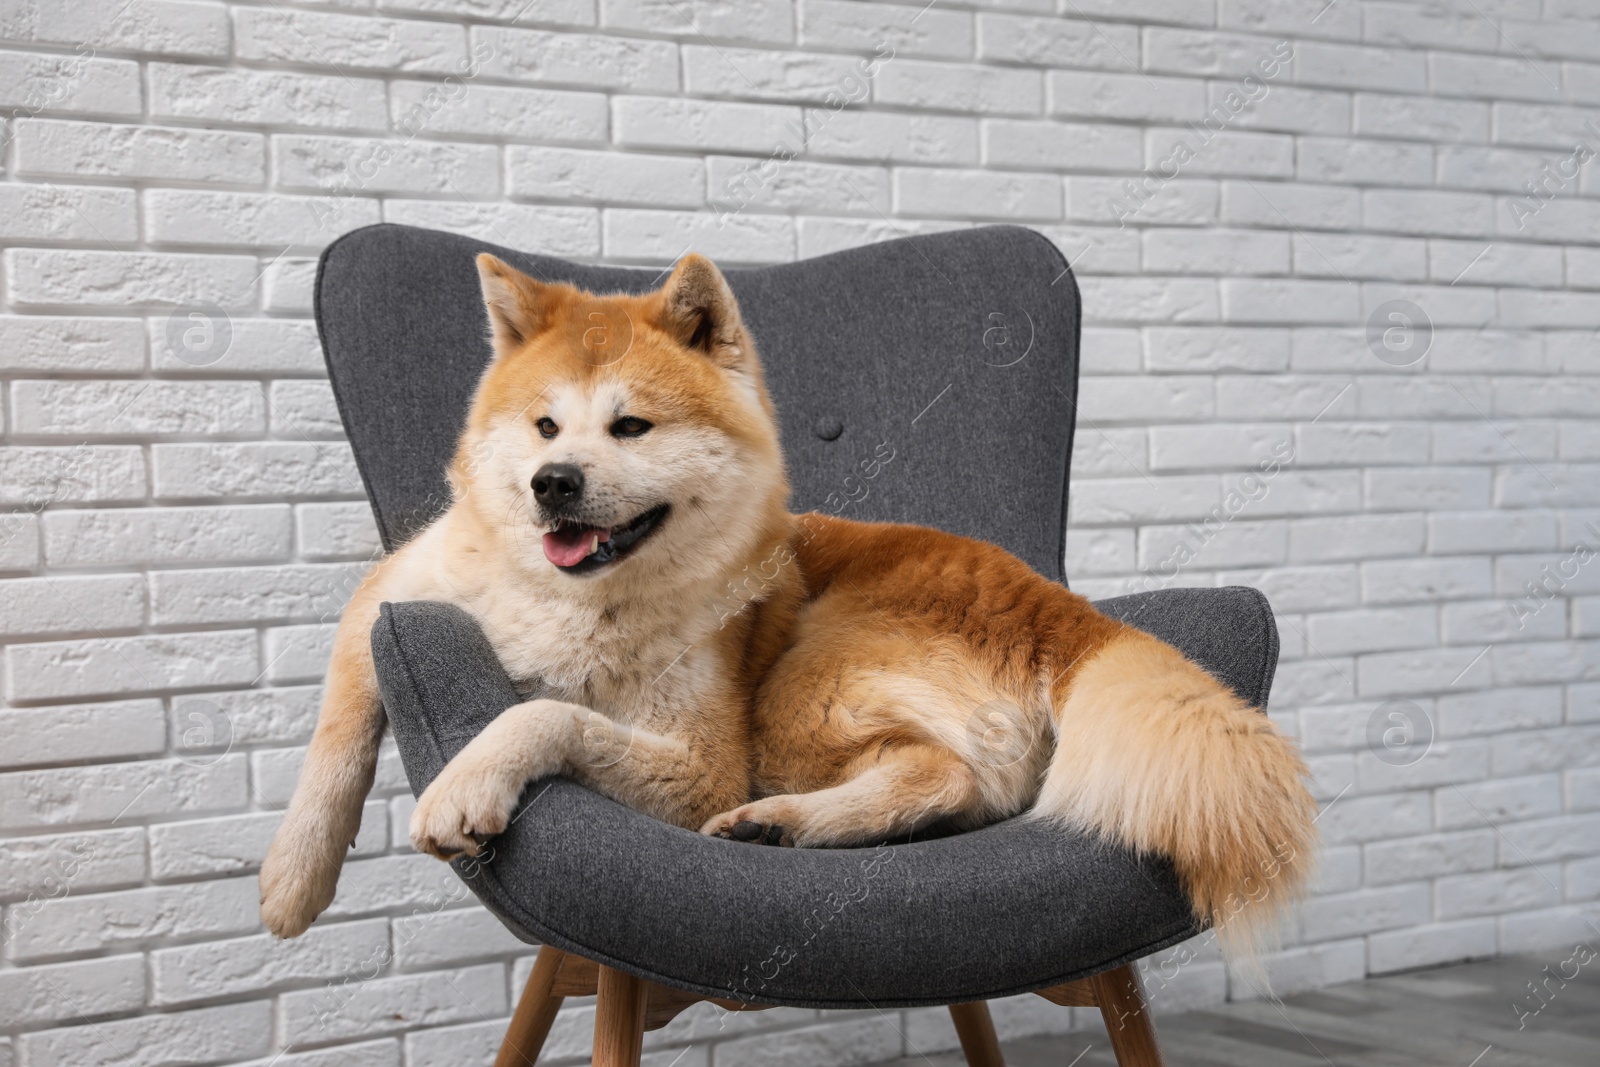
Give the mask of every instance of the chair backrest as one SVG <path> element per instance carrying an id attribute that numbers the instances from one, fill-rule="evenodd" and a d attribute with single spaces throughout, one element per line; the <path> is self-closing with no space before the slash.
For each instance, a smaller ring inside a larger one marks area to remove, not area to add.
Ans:
<path id="1" fill-rule="evenodd" d="M 1029 229 L 995 226 L 893 240 L 789 264 L 725 271 L 760 351 L 780 418 L 793 488 L 792 507 L 862 519 L 913 522 L 1002 544 L 1049 578 L 1062 579 L 1067 482 L 1075 414 L 1080 310 L 1077 288 L 1062 256 L 1048 240 Z M 588 265 L 506 249 L 467 237 L 389 224 L 352 231 L 324 250 L 316 284 L 316 318 L 339 408 L 387 548 L 403 543 L 449 504 L 445 472 L 477 380 L 490 355 L 474 257 L 487 250 L 534 276 L 602 292 L 642 292 L 662 284 L 663 271 Z"/>

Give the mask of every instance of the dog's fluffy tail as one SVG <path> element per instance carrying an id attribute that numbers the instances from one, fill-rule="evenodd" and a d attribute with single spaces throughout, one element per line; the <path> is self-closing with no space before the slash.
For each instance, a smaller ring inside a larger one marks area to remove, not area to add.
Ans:
<path id="1" fill-rule="evenodd" d="M 1294 744 L 1280 734 L 1269 719 L 1175 649 L 1139 631 L 1127 630 L 1097 652 L 1051 695 L 1058 722 L 1058 742 L 1034 811 L 1039 817 L 1064 819 L 1144 852 L 1170 856 L 1198 917 L 1211 925 L 1226 956 L 1248 967 L 1274 939 L 1282 913 L 1303 891 L 1311 868 L 1316 805 L 1305 784 L 1307 770 Z"/>

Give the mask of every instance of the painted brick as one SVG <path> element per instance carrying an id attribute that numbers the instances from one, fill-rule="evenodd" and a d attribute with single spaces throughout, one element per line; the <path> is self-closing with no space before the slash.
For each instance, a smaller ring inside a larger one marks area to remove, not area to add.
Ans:
<path id="1" fill-rule="evenodd" d="M 1175 371 L 1198 372 L 1239 370 L 1265 372 L 1286 370 L 1289 357 L 1289 334 L 1285 330 L 1226 327 L 1153 327 L 1144 331 L 1144 367 L 1152 371 Z"/>
<path id="2" fill-rule="evenodd" d="M 91 54 L 62 55 L 0 50 L 0 106 L 23 109 L 31 113 L 89 114 L 121 117 L 136 116 L 140 113 L 142 97 L 139 65 L 132 61 L 100 58 Z"/>
<path id="3" fill-rule="evenodd" d="M 1350 893 L 1333 894 L 1308 900 L 1302 908 L 1301 923 L 1304 936 L 1311 941 L 1328 940 L 1357 933 L 1375 933 L 1381 930 L 1416 926 L 1429 921 L 1431 910 L 1428 888 L 1425 883 L 1410 883 L 1402 885 L 1358 890 Z"/>
<path id="4" fill-rule="evenodd" d="M 520 88 L 475 84 L 461 90 L 450 82 L 398 81 L 390 84 L 389 101 L 394 128 L 408 136 L 448 134 L 486 136 L 501 140 L 532 140 L 595 144 L 605 142 L 609 112 L 604 95 L 598 93 Z"/>
<path id="5" fill-rule="evenodd" d="M 345 200 L 344 209 L 332 220 L 337 230 L 353 228 L 371 220 L 359 212 L 365 206 L 375 214 L 376 206 L 354 198 L 379 193 L 420 193 L 451 194 L 458 198 L 493 195 L 498 191 L 498 151 L 494 146 L 449 144 L 419 140 L 383 140 L 285 135 L 273 139 L 275 180 L 281 187 L 332 194 Z M 314 219 L 325 216 L 327 207 L 320 212 L 305 211 Z"/>
<path id="6" fill-rule="evenodd" d="M 1404 608 L 1369 609 L 1313 615 L 1309 620 L 1308 638 L 1313 648 L 1321 655 L 1335 656 L 1407 648 L 1433 647 L 1438 641 L 1437 610 L 1430 605 Z"/>
<path id="7" fill-rule="evenodd" d="M 685 3 L 663 3 L 658 0 L 611 0 L 602 6 L 601 21 L 603 26 L 696 38 L 730 38 L 788 43 L 794 40 L 792 6 L 782 0 L 753 0 L 749 3 L 731 5 L 713 0 L 689 0 Z"/>
<path id="8" fill-rule="evenodd" d="M 266 641 L 267 679 L 275 683 L 321 682 L 330 657 L 336 622 L 330 621 L 325 623 L 317 623 L 278 627 L 268 631 Z"/>
<path id="9" fill-rule="evenodd" d="M 280 257 L 270 262 L 262 276 L 264 310 L 271 312 L 287 312 L 310 314 L 313 310 L 312 290 L 314 285 L 317 260 Z"/>
<path id="10" fill-rule="evenodd" d="M 1144 324 L 1216 321 L 1219 315 L 1218 289 L 1215 282 L 1202 279 L 1129 279 L 1088 277 L 1079 279 L 1079 287 L 1086 305 L 1097 308 L 1093 321 L 1097 324 L 1116 322 Z"/>
<path id="11" fill-rule="evenodd" d="M 149 63 L 150 116 L 159 119 L 205 119 L 234 124 L 282 124 L 345 129 L 382 130 L 388 122 L 383 82 L 375 78 L 207 67 L 189 67 L 166 63 Z"/>
<path id="12" fill-rule="evenodd" d="M 219 321 L 213 321 L 213 313 L 204 312 L 184 314 L 179 310 L 167 316 L 148 320 L 149 344 L 153 368 L 168 374 L 203 374 L 209 377 L 263 374 L 298 375 L 326 373 L 314 324 L 308 321 L 254 318 L 228 315 L 225 338 Z M 203 331 L 196 338 L 186 334 L 191 328 Z M 265 280 L 270 283 L 273 276 L 270 270 Z"/>
<path id="13" fill-rule="evenodd" d="M 655 206 L 698 207 L 706 203 L 706 163 L 699 159 L 654 155 L 624 155 L 612 152 L 514 146 L 506 150 L 508 192 L 513 196 L 546 200 L 601 200 L 613 203 L 634 203 Z"/>
<path id="14" fill-rule="evenodd" d="M 1132 26 L 1112 25 L 1101 27 L 1090 21 L 983 13 L 978 15 L 978 57 L 984 59 L 1051 67 L 1085 67 L 1112 70 L 1126 69 L 1130 58 L 1140 55 L 1139 31 Z"/>
<path id="15" fill-rule="evenodd" d="M 473 908 L 454 908 L 446 910 L 429 909 L 391 921 L 396 965 L 408 971 L 457 965 L 488 955 L 514 955 L 527 953 L 528 945 L 513 936 L 499 920 L 484 910 Z"/>
<path id="16" fill-rule="evenodd" d="M 156 497 L 172 499 L 239 496 L 351 496 L 363 491 L 351 454 L 345 444 L 267 442 L 238 444 L 167 444 L 153 446 L 154 469 L 153 488 Z"/>
<path id="17" fill-rule="evenodd" d="M 1308 185 L 1295 183 L 1258 183 L 1251 181 L 1228 181 L 1221 185 L 1222 202 L 1221 215 L 1224 222 L 1240 225 L 1301 228 L 1317 230 L 1352 229 L 1359 227 L 1361 215 L 1359 191 L 1348 187 Z M 1301 235 L 1301 239 L 1309 243 L 1314 239 Z"/>
<path id="18" fill-rule="evenodd" d="M 271 1004 L 266 1000 L 199 1009 L 191 1012 L 147 1015 L 136 1018 L 103 1022 L 92 1027 L 80 1025 L 36 1032 L 22 1037 L 20 1043 L 28 1063 L 42 1067 L 160 1067 L 167 1065 L 208 1063 L 263 1054 L 270 1048 L 272 1037 Z"/>
<path id="19" fill-rule="evenodd" d="M 1529 512 L 1438 512 L 1428 516 L 1428 548 L 1433 553 L 1472 553 L 1553 548 L 1556 542 L 1557 530 L 1555 517 L 1549 513 Z"/>
<path id="20" fill-rule="evenodd" d="M 994 67 L 980 67 L 920 60 L 896 60 L 882 66 L 874 83 L 873 98 L 875 102 L 900 106 L 992 114 L 1034 115 L 1043 111 L 1044 79 L 1040 72 Z"/>
<path id="21" fill-rule="evenodd" d="M 773 169 L 751 159 L 713 156 L 706 161 L 706 199 L 713 209 L 724 214 L 748 209 L 791 212 L 827 210 L 843 214 L 863 214 L 882 218 L 890 209 L 890 183 L 888 173 L 881 168 L 791 161 Z"/>
<path id="22" fill-rule="evenodd" d="M 978 162 L 979 126 L 975 118 L 938 115 L 901 114 L 805 109 L 804 117 L 807 155 L 847 159 L 938 164 L 973 164 Z"/>
<path id="23" fill-rule="evenodd" d="M 285 1037 L 296 1043 L 330 1040 L 345 1037 L 369 1036 L 506 1014 L 508 1007 L 504 967 L 498 964 L 416 975 L 394 976 L 359 982 L 340 988 L 337 1012 L 328 1014 L 329 993 L 315 989 L 284 993 L 279 1000 Z M 380 921 L 373 924 L 382 931 L 388 925 Z"/>
<path id="24" fill-rule="evenodd" d="M 1427 243 L 1418 239 L 1336 234 L 1319 234 L 1314 238 L 1301 232 L 1292 236 L 1294 274 L 1350 280 L 1356 278 L 1378 278 L 1402 281 L 1419 281 L 1428 278 Z"/>
<path id="25" fill-rule="evenodd" d="M 79 766 L 0 774 L 0 797 L 6 800 L 3 824 L 10 829 L 91 822 L 113 822 L 147 816 L 236 808 L 245 804 L 245 757 L 228 755 L 205 766 L 192 766 L 177 760 L 155 760 L 99 766 Z"/>
<path id="26" fill-rule="evenodd" d="M 103 632 L 137 628 L 145 619 L 145 598 L 141 580 L 136 575 L 102 576 L 19 577 L 0 582 L 0 634 L 9 637 L 36 636 L 91 631 Z"/>
<path id="27" fill-rule="evenodd" d="M 1200 226 L 1216 222 L 1218 214 L 1218 188 L 1216 183 L 1202 180 L 1183 180 L 1159 183 L 1097 178 L 1074 178 L 1067 178 L 1067 216 L 1076 221 L 1100 223 L 1116 223 L 1119 229 L 1134 223 Z"/>
<path id="28" fill-rule="evenodd" d="M 1496 928 L 1493 920 L 1479 919 L 1421 926 L 1374 935 L 1368 939 L 1368 972 L 1374 974 L 1382 974 L 1457 961 L 1492 956 L 1496 949 Z"/>
<path id="29" fill-rule="evenodd" d="M 203 634 L 180 634 L 116 637 L 11 645 L 5 651 L 11 699 L 21 700 L 62 698 L 253 682 L 259 669 L 255 635 L 249 631 L 220 631 Z"/>
<path id="30" fill-rule="evenodd" d="M 598 212 L 589 208 L 568 208 L 460 201 L 388 199 L 383 206 L 385 221 L 458 232 L 503 245 L 540 248 L 544 254 L 589 258 L 598 255 L 600 248 L 600 224 Z"/>
<path id="31" fill-rule="evenodd" d="M 72 892 L 84 892 L 120 886 L 131 886 L 144 882 L 147 872 L 145 831 L 137 826 L 118 829 L 23 836 L 0 841 L 0 898 L 23 901 L 10 912 L 6 927 L 8 937 L 41 903 Z"/>
<path id="32" fill-rule="evenodd" d="M 1260 33 L 1285 33 L 1324 37 L 1358 39 L 1361 35 L 1360 11 L 1344 11 L 1341 4 L 1327 9 L 1321 18 L 1317 17 L 1325 8 L 1315 0 L 1221 0 L 1217 10 L 1217 22 L 1219 26 Z"/>
<path id="33" fill-rule="evenodd" d="M 380 218 L 378 204 L 370 200 L 346 199 L 330 203 L 324 198 L 218 192 L 159 190 L 145 194 L 144 203 L 146 235 L 152 242 L 253 247 L 317 246 L 346 229 L 372 224 Z"/>
<path id="34" fill-rule="evenodd" d="M 1363 864 L 1366 884 L 1377 886 L 1490 869 L 1494 866 L 1496 854 L 1494 834 L 1491 830 L 1481 829 L 1368 843 L 1363 848 Z"/>
<path id="35" fill-rule="evenodd" d="M 438 22 L 377 18 L 309 11 L 246 7 L 233 9 L 233 50 L 238 58 L 259 62 L 276 62 L 361 70 L 447 73 L 466 69 L 466 35 L 460 27 Z"/>
<path id="36" fill-rule="evenodd" d="M 137 234 L 135 199 L 131 191 L 87 187 L 8 183 L 0 189 L 0 237 L 17 241 L 40 240 L 86 243 L 132 242 Z"/>
<path id="37" fill-rule="evenodd" d="M 33 764 L 61 763 L 118 758 L 136 758 L 162 755 L 166 745 L 166 720 L 160 701 L 152 699 L 91 704 L 63 705 L 42 708 L 0 710 L 0 732 L 10 739 L 7 749 L 0 757 L 0 767 L 21 767 Z M 74 630 L 84 628 L 83 620 L 75 618 Z"/>
<path id="38" fill-rule="evenodd" d="M 1562 806 L 1560 780 L 1553 776 L 1531 776 L 1451 786 L 1438 792 L 1436 798 L 1437 824 L 1440 829 L 1474 828 L 1496 829 L 1511 821 L 1539 818 L 1560 813 Z"/>
<path id="39" fill-rule="evenodd" d="M 480 26 L 471 31 L 474 55 L 486 48 L 492 53 L 481 65 L 485 73 L 497 78 L 589 88 L 640 91 L 670 91 L 678 89 L 678 50 L 672 43 L 651 40 Z"/>
<path id="40" fill-rule="evenodd" d="M 99 894 L 75 895 L 43 904 L 17 932 L 8 946 L 8 957 L 18 961 L 75 953 L 102 947 L 129 947 L 165 938 L 214 937 L 244 932 L 258 926 L 260 895 L 253 879 L 228 879 L 181 886 L 146 888 Z"/>
<path id="41" fill-rule="evenodd" d="M 143 369 L 145 362 L 143 328 L 138 319 L 40 316 L 0 316 L 0 369 L 13 372 L 135 373 Z"/>
<path id="42" fill-rule="evenodd" d="M 1352 939 L 1286 949 L 1265 956 L 1262 960 L 1273 996 L 1285 997 L 1295 993 L 1358 980 L 1366 974 L 1366 950 L 1363 940 Z M 1254 986 L 1241 984 L 1245 988 L 1239 989 L 1230 984 L 1230 1000 L 1252 1000 L 1262 996 Z"/>
<path id="43" fill-rule="evenodd" d="M 145 1002 L 144 960 L 136 954 L 86 961 L 0 971 L 0 995 L 8 1005 L 7 1018 L 9 1025 L 32 1026 L 76 1022 L 88 1017 L 125 1012 L 142 1008 Z"/>
<path id="44" fill-rule="evenodd" d="M 152 879 L 163 880 L 246 873 L 258 868 L 282 819 L 278 812 L 264 812 L 197 820 L 164 823 L 150 827 L 149 835 L 150 871 Z M 385 802 L 370 799 L 365 807 L 360 831 L 349 856 L 358 857 L 381 852 L 388 844 L 388 822 Z"/>
<path id="45" fill-rule="evenodd" d="M 954 171 L 923 168 L 900 168 L 894 174 L 894 198 L 897 211 L 920 215 L 947 216 L 969 216 L 976 210 L 983 217 L 1053 219 L 1062 216 L 1062 184 L 1054 176 L 986 171 Z"/>
<path id="46" fill-rule="evenodd" d="M 708 213 L 610 209 L 603 216 L 603 241 L 606 254 L 622 258 L 672 262 L 691 249 L 719 260 L 757 262 L 792 259 L 794 255 L 794 224 L 791 218 L 742 213 L 725 217 Z"/>
<path id="47" fill-rule="evenodd" d="M 938 9 L 919 10 L 888 3 L 859 3 L 842 0 L 808 0 L 797 9 L 798 41 L 803 45 L 855 51 L 887 45 L 896 55 L 921 56 L 940 58 L 966 58 L 974 53 L 974 20 L 971 13 Z"/>
<path id="48" fill-rule="evenodd" d="M 265 403 L 259 386 L 253 383 L 228 383 L 144 381 L 72 381 L 13 381 L 11 391 L 14 432 L 39 436 L 142 436 L 261 433 L 265 428 Z"/>
<path id="49" fill-rule="evenodd" d="M 336 619 L 365 571 L 361 564 L 334 563 L 195 570 L 161 570 L 150 575 L 152 621 L 159 625 L 258 622 L 313 618 L 320 620 Z"/>
<path id="50" fill-rule="evenodd" d="M 333 1003 L 350 987 L 344 983 L 371 972 L 372 965 L 386 961 L 389 953 L 386 921 L 370 921 L 316 926 L 297 939 L 283 941 L 266 934 L 174 948 L 158 949 L 150 953 L 152 1003 L 163 1006 L 183 1004 L 219 995 L 262 992 L 297 984 L 326 983 L 321 995 Z"/>
<path id="51" fill-rule="evenodd" d="M 167 563 L 201 559 L 217 562 L 273 559 L 286 556 L 290 547 L 290 509 L 285 505 L 268 505 L 189 508 L 134 508 L 47 511 L 42 517 L 46 560 L 64 566 Z"/>
<path id="52" fill-rule="evenodd" d="M 211 256 L 175 253 L 8 249 L 4 257 L 11 299 L 16 305 L 53 305 L 91 303 L 101 306 L 186 306 L 203 302 L 236 307 L 254 300 L 258 268 L 254 259 L 241 256 Z"/>
<path id="53" fill-rule="evenodd" d="M 1296 521 L 1289 524 L 1290 559 L 1295 562 L 1320 562 L 1390 556 L 1411 556 L 1421 552 L 1424 539 L 1424 518 L 1420 515 L 1374 515 Z"/>
<path id="54" fill-rule="evenodd" d="M 1366 228 L 1402 233 L 1468 237 L 1493 232 L 1494 222 L 1492 199 L 1483 195 L 1467 193 L 1373 190 L 1363 193 L 1363 220 Z"/>
<path id="55" fill-rule="evenodd" d="M 1194 175 L 1244 176 L 1287 179 L 1295 175 L 1295 158 L 1294 138 L 1285 135 L 1231 130 L 1196 132 L 1192 126 L 1189 130 L 1165 129 L 1147 131 L 1145 135 L 1146 165 L 1164 175 L 1176 168 Z"/>
<path id="56" fill-rule="evenodd" d="M 621 145 L 653 148 L 772 152 L 775 145 L 798 142 L 803 135 L 799 108 L 774 104 L 753 104 L 636 96 L 613 99 L 613 128 L 615 141 Z"/>
<path id="57" fill-rule="evenodd" d="M 1269 92 L 1252 102 L 1241 103 L 1242 96 L 1232 84 L 1211 84 L 1208 90 L 1207 125 L 1215 129 L 1225 124 L 1244 129 L 1337 136 L 1348 136 L 1351 132 L 1351 95 L 1344 92 L 1274 85 Z"/>
<path id="58" fill-rule="evenodd" d="M 255 184 L 265 179 L 266 138 L 254 133 L 135 125 L 29 119 L 17 120 L 15 138 L 18 174 L 54 177 L 89 177 Z"/>
<path id="59" fill-rule="evenodd" d="M 1151 77 L 1118 73 L 1091 73 L 1071 71 L 1053 71 L 1048 80 L 1049 112 L 1053 115 L 1087 118 L 1135 120 L 1162 123 L 1198 122 L 1207 114 L 1205 83 L 1196 79 Z"/>
<path id="60" fill-rule="evenodd" d="M 1391 141 L 1342 139 L 1319 137 L 1300 137 L 1296 143 L 1296 176 L 1304 181 L 1346 185 L 1425 186 L 1432 184 L 1434 175 L 1434 150 L 1426 145 Z"/>
<path id="61" fill-rule="evenodd" d="M 365 503 L 299 504 L 295 510 L 295 537 L 301 555 L 309 558 L 324 557 L 348 557 L 373 558 L 381 549 L 370 506 Z"/>
<path id="62" fill-rule="evenodd" d="M 23 0 L 9 8 L 0 24 L 0 38 L 43 45 L 91 46 L 107 50 L 189 55 L 198 57 L 223 56 L 228 50 L 227 14 L 212 4 L 186 2 L 182 0 L 142 0 L 136 6 L 114 0 L 91 0 L 64 10 L 38 0 Z"/>
<path id="63" fill-rule="evenodd" d="M 1283 234 L 1227 230 L 1184 231 L 1180 230 L 1149 230 L 1144 235 L 1144 264 L 1146 269 L 1160 273 L 1215 273 L 1221 275 L 1280 274 L 1289 270 L 1289 239 Z"/>
<path id="64" fill-rule="evenodd" d="M 681 48 L 685 90 L 692 94 L 715 96 L 735 95 L 760 99 L 815 103 L 866 97 L 865 81 L 877 68 L 876 61 L 823 53 L 761 51 L 688 43 Z"/>
<path id="65" fill-rule="evenodd" d="M 1357 293 L 1344 283 L 1292 280 L 1260 280 L 1227 278 L 1221 281 L 1222 315 L 1229 322 L 1258 323 L 1346 322 L 1359 317 Z"/>

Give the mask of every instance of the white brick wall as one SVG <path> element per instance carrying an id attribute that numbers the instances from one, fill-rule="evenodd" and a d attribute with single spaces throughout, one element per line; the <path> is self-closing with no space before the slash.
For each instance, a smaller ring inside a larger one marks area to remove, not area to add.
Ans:
<path id="1" fill-rule="evenodd" d="M 1472 955 L 1556 948 L 1600 926 L 1600 390 L 1600 15 L 1568 0 L 1138 0 L 745 0 L 5 0 L 1 2 L 0 377 L 6 381 L 0 487 L 0 630 L 7 709 L 0 710 L 0 1067 L 202 1064 L 380 1067 L 488 1064 L 529 955 L 403 839 L 409 802 L 393 755 L 385 760 L 335 907 L 303 940 L 277 945 L 258 930 L 254 876 L 312 729 L 331 620 L 376 539 L 324 380 L 309 314 L 315 253 L 340 232 L 382 219 L 434 226 L 575 258 L 662 265 L 691 245 L 732 264 L 789 260 L 902 234 L 1008 219 L 1045 231 L 1077 266 L 1087 322 L 1068 570 L 1091 596 L 1170 584 L 1254 583 L 1274 598 L 1285 649 L 1271 713 L 1304 741 L 1324 804 L 1320 886 L 1268 964 L 1281 992 Z M 940 1010 L 830 1015 L 791 1010 L 728 1018 L 698 1008 L 647 1041 L 658 1067 L 859 1063 L 955 1046 Z M 1203 941 L 1152 960 L 1148 982 L 1161 1011 L 1256 995 Z M 1367 340 L 1392 300 L 1423 307 L 1434 329 L 1427 357 L 1411 364 Z M 1088 1018 L 1024 997 L 995 1008 L 1006 1035 L 1058 1031 Z M 556 1061 L 585 1059 L 592 1007 L 570 1004 L 550 1039 Z M 1432 726 L 1423 758 L 1383 747 L 1391 711 Z"/>

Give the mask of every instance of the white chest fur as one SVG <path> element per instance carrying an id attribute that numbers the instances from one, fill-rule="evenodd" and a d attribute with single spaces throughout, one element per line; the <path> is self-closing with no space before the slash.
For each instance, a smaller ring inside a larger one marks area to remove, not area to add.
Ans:
<path id="1" fill-rule="evenodd" d="M 435 599 L 458 605 L 476 618 L 519 691 L 527 693 L 545 687 L 545 695 L 583 705 L 634 725 L 649 726 L 704 704 L 717 688 L 718 656 L 714 643 L 717 614 L 692 594 L 647 597 L 619 595 L 612 599 L 556 584 L 583 581 L 562 575 L 529 573 L 449 538 L 445 520 L 424 532 L 385 565 L 393 567 L 387 599 Z"/>

